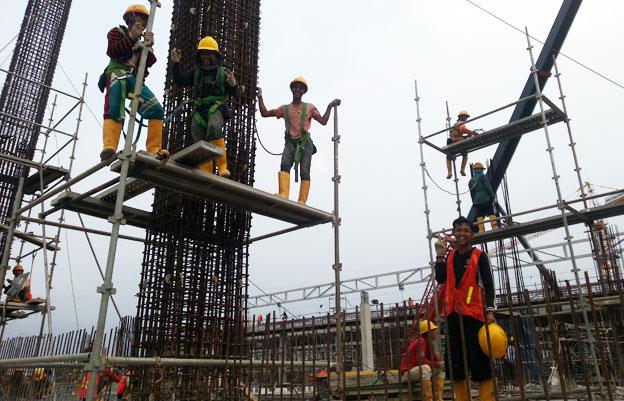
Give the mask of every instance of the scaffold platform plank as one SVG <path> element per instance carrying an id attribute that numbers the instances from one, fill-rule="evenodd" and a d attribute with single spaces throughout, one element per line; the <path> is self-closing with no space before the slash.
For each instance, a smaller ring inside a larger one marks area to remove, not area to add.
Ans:
<path id="1" fill-rule="evenodd" d="M 223 155 L 225 151 L 217 146 L 205 141 L 200 141 L 174 154 L 170 157 L 170 161 L 186 165 L 192 167 L 197 167 L 202 164 L 211 160 L 213 160 Z"/>
<path id="2" fill-rule="evenodd" d="M 125 191 L 124 202 L 135 197 L 140 195 L 148 191 L 154 187 L 154 185 L 144 181 L 133 178 L 128 178 L 126 182 L 126 187 Z M 102 192 L 96 196 L 96 198 L 104 201 L 113 203 L 116 202 L 119 185 L 118 184 Z"/>
<path id="3" fill-rule="evenodd" d="M 138 151 L 131 161 L 129 175 L 133 177 L 173 191 L 217 202 L 297 225 L 314 225 L 327 223 L 333 221 L 333 214 L 288 200 L 261 190 L 213 174 L 209 174 L 196 169 L 178 163 L 173 160 L 163 164 L 152 155 L 144 151 Z M 111 164 L 111 170 L 118 172 L 121 167 L 121 160 Z"/>
<path id="4" fill-rule="evenodd" d="M 109 202 L 93 197 L 89 197 L 82 199 L 77 199 L 81 194 L 69 191 L 65 191 L 52 201 L 52 206 L 58 206 L 65 209 L 99 218 L 106 219 L 114 213 L 115 203 Z M 123 213 L 126 224 L 142 228 L 146 228 L 151 217 L 151 213 L 133 207 L 123 206 Z"/>
<path id="5" fill-rule="evenodd" d="M 43 177 L 43 189 L 47 188 L 48 185 L 57 180 L 61 178 L 65 177 L 69 175 L 69 170 L 62 168 L 54 166 L 46 166 L 48 165 L 42 167 Z M 26 178 L 24 185 L 23 193 L 28 195 L 32 195 L 41 189 L 40 175 L 40 171 L 38 169 L 35 173 Z"/>
<path id="6" fill-rule="evenodd" d="M 495 230 L 475 234 L 473 243 L 482 243 L 505 239 L 523 235 L 560 228 L 564 226 L 561 213 L 556 215 L 523 223 L 518 223 L 501 227 Z M 580 210 L 577 212 L 567 212 L 566 215 L 568 225 L 574 225 L 620 215 L 624 215 L 624 204 L 609 204 Z"/>
<path id="7" fill-rule="evenodd" d="M 450 156 L 455 156 L 460 154 L 474 151 L 500 142 L 504 140 L 512 139 L 542 128 L 542 117 L 541 112 L 533 115 L 523 118 L 466 139 L 465 140 L 456 142 L 442 148 L 442 152 Z M 547 126 L 564 121 L 566 117 L 562 111 L 556 108 L 552 108 L 545 111 Z"/>
<path id="8" fill-rule="evenodd" d="M 32 234 L 16 230 L 14 233 L 14 237 L 27 242 L 34 245 L 38 246 L 39 248 L 43 248 L 45 242 L 39 237 L 35 236 Z M 48 238 L 48 240 L 45 244 L 46 249 L 50 251 L 57 251 L 61 248 L 55 243 L 53 238 Z M 6 232 L 8 231 L 9 227 L 4 224 L 0 224 L 0 230 Z"/>
<path id="9" fill-rule="evenodd" d="M 38 298 L 33 300 L 34 302 L 29 301 L 25 303 L 12 301 L 8 301 L 4 300 L 0 301 L 0 311 L 4 310 L 6 313 L 5 319 L 8 321 L 10 320 L 21 319 L 25 318 L 31 314 L 45 311 L 46 307 L 45 304 L 45 300 Z M 57 309 L 53 306 L 50 306 L 50 310 L 54 310 Z"/>

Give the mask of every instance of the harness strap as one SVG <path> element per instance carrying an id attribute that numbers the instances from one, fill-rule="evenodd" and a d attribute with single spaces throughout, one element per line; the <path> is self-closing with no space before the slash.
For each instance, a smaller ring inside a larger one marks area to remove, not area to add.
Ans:
<path id="1" fill-rule="evenodd" d="M 289 105 L 284 105 L 284 117 L 286 129 L 285 136 L 285 141 L 296 142 L 296 146 L 294 158 L 294 162 L 295 182 L 298 182 L 299 170 L 299 166 L 301 159 L 302 153 L 306 146 L 312 143 L 310 132 L 305 131 L 305 123 L 307 115 L 307 103 L 302 102 L 302 107 L 300 131 L 300 138 L 294 139 L 290 134 L 290 126 Z"/>
<path id="2" fill-rule="evenodd" d="M 225 74 L 224 67 L 220 66 L 217 72 L 217 78 L 220 94 L 200 98 L 201 94 L 201 88 L 203 84 L 203 73 L 200 68 L 196 68 L 194 74 L 194 81 L 193 90 L 196 100 L 194 101 L 195 109 L 193 113 L 193 117 L 198 124 L 203 128 L 207 128 L 210 117 L 222 106 L 227 103 L 227 97 L 224 86 L 225 80 Z M 208 106 L 208 110 L 204 112 L 204 116 L 199 110 L 201 106 Z"/>

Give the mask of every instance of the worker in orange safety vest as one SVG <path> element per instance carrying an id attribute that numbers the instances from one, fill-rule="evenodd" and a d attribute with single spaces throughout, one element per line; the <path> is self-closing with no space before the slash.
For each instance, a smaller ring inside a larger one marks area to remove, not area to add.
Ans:
<path id="1" fill-rule="evenodd" d="M 472 246 L 474 232 L 470 221 L 462 216 L 453 221 L 453 233 L 457 247 L 447 254 L 448 243 L 446 239 L 438 239 L 435 244 L 437 257 L 435 265 L 435 278 L 438 283 L 443 285 L 442 311 L 446 318 L 449 348 L 450 352 L 446 353 L 445 367 L 447 376 L 452 378 L 456 401 L 468 401 L 468 372 L 464 371 L 463 355 L 468 356 L 466 361 L 472 381 L 479 382 L 479 397 L 481 401 L 494 401 L 494 384 L 491 373 L 489 358 L 479 346 L 479 331 L 484 324 L 495 322 L 494 311 L 494 285 L 488 255 L 480 249 Z"/>
<path id="2" fill-rule="evenodd" d="M 465 122 L 470 116 L 467 111 L 461 111 L 458 115 L 458 119 L 450 130 L 447 145 L 464 140 L 475 135 L 475 132 L 467 128 Z M 466 175 L 465 169 L 468 162 L 467 153 L 461 153 L 462 158 L 460 174 L 465 177 Z M 452 157 L 448 155 L 446 159 L 447 173 L 447 179 L 452 178 Z"/>

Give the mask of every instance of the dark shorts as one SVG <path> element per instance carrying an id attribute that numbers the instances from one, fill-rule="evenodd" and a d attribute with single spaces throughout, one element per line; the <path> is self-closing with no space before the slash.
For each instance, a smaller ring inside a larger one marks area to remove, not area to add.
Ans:
<path id="1" fill-rule="evenodd" d="M 447 145 L 449 145 L 453 143 L 453 141 L 449 138 L 447 138 Z M 455 158 L 447 154 L 446 159 L 448 160 L 452 160 Z M 467 156 L 467 152 L 466 152 L 460 154 L 462 157 L 466 157 Z"/>
<path id="2" fill-rule="evenodd" d="M 467 364 L 470 374 L 471 380 L 476 381 L 483 381 L 491 378 L 490 361 L 487 355 L 484 354 L 479 345 L 478 338 L 478 332 L 484 323 L 468 316 L 463 316 L 464 335 L 466 348 Z M 452 363 L 449 362 L 449 351 L 448 346 L 445 353 L 445 369 L 447 377 L 455 381 L 467 379 L 464 369 L 463 356 L 460 333 L 460 323 L 458 314 L 452 313 L 447 317 L 446 322 L 448 326 L 448 342 L 450 349 Z"/>
<path id="3" fill-rule="evenodd" d="M 485 204 L 475 204 L 473 205 L 475 209 L 477 217 L 481 217 L 493 215 L 495 215 L 493 203 L 489 202 Z"/>

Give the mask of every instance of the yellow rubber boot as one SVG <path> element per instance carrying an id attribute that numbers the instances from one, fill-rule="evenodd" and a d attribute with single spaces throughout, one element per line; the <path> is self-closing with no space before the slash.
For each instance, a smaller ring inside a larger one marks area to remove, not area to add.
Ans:
<path id="1" fill-rule="evenodd" d="M 468 160 L 467 156 L 463 156 L 462 158 L 461 169 L 460 173 L 462 176 L 466 176 L 465 170 Z"/>
<path id="2" fill-rule="evenodd" d="M 158 154 L 162 147 L 163 121 L 164 120 L 149 120 L 148 124 L 146 144 L 146 148 L 147 152 L 154 154 Z"/>
<path id="3" fill-rule="evenodd" d="M 492 230 L 497 230 L 498 226 L 498 221 L 492 219 L 496 219 L 496 215 L 489 215 L 489 219 L 492 221 L 490 222 Z"/>
<path id="4" fill-rule="evenodd" d="M 453 387 L 455 395 L 455 400 L 458 401 L 469 401 L 467 394 L 468 389 L 467 388 L 467 382 L 466 380 L 462 380 L 460 381 L 454 381 L 453 383 Z"/>
<path id="5" fill-rule="evenodd" d="M 100 158 L 103 160 L 110 158 L 117 150 L 121 132 L 123 127 L 121 122 L 111 119 L 105 119 L 103 123 L 103 150 L 100 155 Z"/>
<path id="6" fill-rule="evenodd" d="M 443 401 L 443 391 L 445 380 L 444 376 L 437 376 L 435 379 L 435 393 L 436 401 Z"/>
<path id="7" fill-rule="evenodd" d="M 290 174 L 287 172 L 279 171 L 278 176 L 279 191 L 278 195 L 282 197 L 287 199 L 289 198 L 290 178 Z"/>
<path id="8" fill-rule="evenodd" d="M 477 217 L 478 227 L 478 229 L 480 233 L 485 232 L 485 224 L 483 223 L 484 219 L 483 217 Z"/>
<path id="9" fill-rule="evenodd" d="M 421 384 L 422 394 L 422 401 L 433 401 L 433 396 L 432 385 L 431 380 L 423 379 Z"/>
<path id="10" fill-rule="evenodd" d="M 452 161 L 447 159 L 446 161 L 447 173 L 447 177 L 445 178 L 450 179 L 452 176 Z"/>
<path id="11" fill-rule="evenodd" d="M 223 156 L 217 158 L 215 162 L 217 166 L 218 170 L 218 174 L 219 176 L 227 178 L 231 176 L 230 172 L 227 168 L 227 158 L 225 146 L 225 142 L 223 138 L 219 138 L 221 139 L 212 140 L 211 143 L 216 146 L 220 147 L 224 152 Z"/>
<path id="12" fill-rule="evenodd" d="M 203 164 L 202 164 L 198 167 L 200 170 L 209 174 L 212 174 L 213 172 L 213 161 L 210 161 Z"/>
<path id="13" fill-rule="evenodd" d="M 300 190 L 298 200 L 298 202 L 302 204 L 306 204 L 307 201 L 310 188 L 310 180 L 303 180 L 302 178 L 300 186 Z"/>
<path id="14" fill-rule="evenodd" d="M 479 384 L 479 397 L 480 401 L 495 401 L 494 390 L 494 383 L 493 379 L 486 379 L 488 380 L 481 381 Z"/>

